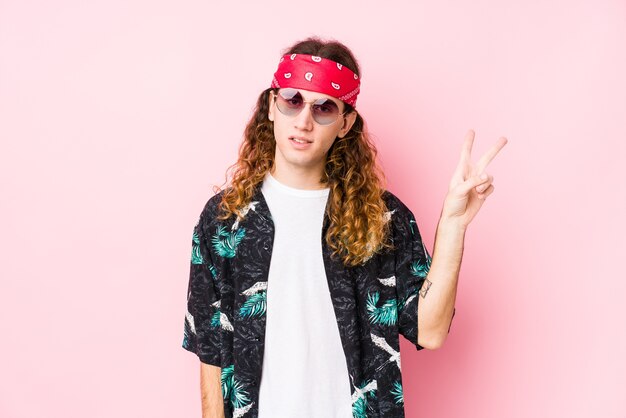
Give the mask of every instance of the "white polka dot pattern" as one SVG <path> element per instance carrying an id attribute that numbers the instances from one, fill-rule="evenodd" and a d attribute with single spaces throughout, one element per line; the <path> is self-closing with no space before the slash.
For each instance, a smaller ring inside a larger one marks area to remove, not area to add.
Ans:
<path id="1" fill-rule="evenodd" d="M 271 88 L 283 88 L 287 87 L 298 88 L 323 93 L 337 98 L 354 107 L 356 106 L 356 100 L 360 90 L 360 81 L 358 75 L 348 68 L 338 62 L 317 56 L 304 54 L 287 54 L 280 58 L 278 68 L 275 73 L 271 84 Z"/>

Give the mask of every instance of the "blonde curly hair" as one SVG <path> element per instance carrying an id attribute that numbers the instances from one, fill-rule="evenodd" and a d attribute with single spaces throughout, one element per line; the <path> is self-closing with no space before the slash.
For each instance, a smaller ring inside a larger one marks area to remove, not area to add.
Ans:
<path id="1" fill-rule="evenodd" d="M 376 160 L 377 151 L 368 134 L 363 118 L 357 113 L 356 120 L 347 135 L 342 138 L 337 137 L 328 152 L 325 168 L 320 182 L 330 188 L 326 214 L 330 222 L 325 238 L 334 256 L 339 256 L 347 267 L 361 264 L 383 248 L 392 248 L 388 240 L 390 232 L 386 216 L 387 208 L 382 196 L 385 189 L 386 179 Z M 220 212 L 218 219 L 223 220 L 238 215 L 250 202 L 256 188 L 273 166 L 276 146 L 272 123 L 268 118 L 268 98 L 273 89 L 266 89 L 259 97 L 252 116 L 245 129 L 244 139 L 239 148 L 238 161 L 227 169 L 232 172 L 230 184 L 224 191 L 219 206 Z M 313 37 L 297 43 L 286 50 L 285 54 L 310 54 L 333 60 L 345 66 L 360 76 L 359 66 L 350 50 L 338 41 L 326 41 Z M 346 112 L 355 111 L 352 106 L 345 104 Z"/>

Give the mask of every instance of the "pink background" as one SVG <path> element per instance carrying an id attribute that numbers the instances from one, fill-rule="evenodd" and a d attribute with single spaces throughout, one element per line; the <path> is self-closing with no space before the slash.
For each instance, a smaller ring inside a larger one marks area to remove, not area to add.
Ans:
<path id="1" fill-rule="evenodd" d="M 448 340 L 440 350 L 415 352 L 409 342 L 402 340 L 406 417 L 626 417 L 626 370 L 624 242 L 626 203 L 626 81 L 626 3 L 622 1 L 518 1 L 396 2 L 382 8 L 379 2 L 324 1 L 283 4 L 271 1 L 214 5 L 198 1 L 56 1 L 0 0 L 0 338 L 0 417 L 199 417 L 198 359 L 181 348 L 192 230 L 202 207 L 235 159 L 244 126 L 260 90 L 268 86 L 282 48 L 310 34 L 337 38 L 352 48 L 364 69 L 359 108 L 375 138 L 391 189 L 414 211 L 427 246 L 432 249 L 438 214 L 467 129 L 476 130 L 475 160 L 501 135 L 510 141 L 489 167 L 496 188 L 468 231 L 454 322 Z"/>

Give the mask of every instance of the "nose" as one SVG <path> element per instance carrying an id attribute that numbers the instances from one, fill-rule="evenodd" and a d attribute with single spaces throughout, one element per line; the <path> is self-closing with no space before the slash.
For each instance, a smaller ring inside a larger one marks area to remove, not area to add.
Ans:
<path id="1" fill-rule="evenodd" d="M 299 129 L 306 130 L 311 130 L 313 126 L 312 107 L 310 103 L 305 103 L 305 106 L 295 118 L 294 121 L 294 126 Z"/>

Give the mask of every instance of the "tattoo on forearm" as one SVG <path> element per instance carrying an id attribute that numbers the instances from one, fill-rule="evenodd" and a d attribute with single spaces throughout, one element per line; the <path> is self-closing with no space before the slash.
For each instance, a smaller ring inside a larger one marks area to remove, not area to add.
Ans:
<path id="1" fill-rule="evenodd" d="M 432 282 L 431 282 L 426 278 L 419 292 L 419 294 L 423 297 L 421 298 L 425 298 L 427 293 L 429 289 L 432 284 Z"/>

